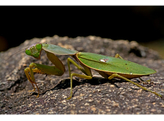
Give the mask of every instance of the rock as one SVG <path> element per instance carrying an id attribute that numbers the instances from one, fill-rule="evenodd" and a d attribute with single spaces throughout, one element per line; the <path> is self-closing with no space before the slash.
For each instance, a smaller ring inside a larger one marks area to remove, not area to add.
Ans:
<path id="1" fill-rule="evenodd" d="M 48 65 L 52 65 L 50 61 L 46 58 L 45 52 L 42 52 L 41 59 L 37 60 L 33 58 L 26 55 L 24 51 L 29 45 L 36 43 L 49 43 L 61 46 L 70 49 L 74 49 L 78 51 L 97 53 L 109 56 L 115 56 L 116 53 L 119 53 L 124 59 L 132 61 L 151 68 L 156 70 L 158 73 L 148 76 L 144 76 L 144 80 L 150 80 L 155 83 L 148 87 L 146 87 L 163 95 L 164 95 L 163 88 L 164 90 L 164 60 L 162 60 L 156 52 L 138 44 L 138 43 L 134 41 L 130 42 L 126 40 L 121 40 L 115 41 L 107 38 L 103 38 L 94 36 L 71 38 L 67 37 L 60 37 L 56 35 L 52 37 L 38 38 L 34 38 L 30 40 L 27 40 L 19 46 L 0 53 L 0 114 L 48 114 L 46 113 L 54 114 L 100 114 L 98 113 L 108 114 L 163 114 L 164 112 L 163 106 L 164 100 L 149 92 L 142 90 L 135 89 L 136 86 L 128 82 L 121 80 L 117 79 L 113 79 L 113 81 L 101 78 L 100 76 L 96 77 L 91 80 L 87 80 L 78 78 L 74 78 L 73 83 L 73 96 L 70 100 L 66 100 L 70 93 L 69 78 L 66 58 L 67 60 L 68 56 L 58 56 L 61 61 L 62 61 L 66 68 L 66 72 L 63 76 L 45 75 L 35 74 L 35 78 L 39 88 L 41 92 L 40 96 L 36 99 L 37 91 L 31 94 L 31 93 L 27 91 L 33 89 L 32 85 L 27 79 L 24 73 L 24 69 L 29 66 L 31 62 L 43 64 Z M 81 73 L 77 68 L 72 65 L 71 66 L 72 71 L 77 73 Z M 98 75 L 98 73 L 93 70 L 93 75 Z M 131 79 L 138 83 L 136 79 Z"/>

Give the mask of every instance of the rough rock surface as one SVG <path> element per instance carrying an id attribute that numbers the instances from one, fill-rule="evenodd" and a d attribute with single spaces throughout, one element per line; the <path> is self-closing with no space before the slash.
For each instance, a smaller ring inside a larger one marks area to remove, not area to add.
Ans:
<path id="1" fill-rule="evenodd" d="M 27 40 L 18 47 L 12 48 L 5 52 L 0 52 L 0 114 L 164 114 L 164 100 L 149 92 L 145 91 L 134 85 L 130 83 L 123 80 L 117 79 L 107 80 L 100 77 L 96 71 L 92 71 L 95 77 L 91 80 L 81 79 L 75 77 L 73 81 L 73 96 L 70 100 L 66 100 L 70 93 L 69 77 L 68 73 L 67 62 L 66 60 L 69 56 L 58 56 L 64 64 L 66 68 L 66 73 L 62 76 L 47 75 L 35 74 L 36 81 L 41 92 L 40 96 L 36 99 L 37 91 L 33 93 L 27 91 L 33 89 L 32 85 L 27 79 L 24 73 L 24 69 L 32 62 L 49 65 L 53 65 L 50 62 L 43 51 L 40 61 L 35 59 L 24 54 L 24 50 L 30 45 L 34 43 L 49 43 L 61 46 L 66 48 L 73 49 L 80 51 L 97 53 L 110 56 L 114 56 L 118 52 L 124 59 L 132 61 L 156 70 L 158 72 L 149 76 L 143 76 L 142 79 L 145 80 L 151 80 L 151 82 L 140 82 L 137 78 L 131 80 L 142 85 L 149 89 L 150 89 L 164 95 L 164 60 L 161 59 L 156 52 L 140 45 L 134 41 L 130 42 L 124 40 L 120 40 L 114 41 L 110 39 L 102 38 L 93 36 L 72 38 L 64 37 L 60 37 L 56 35 L 52 37 L 39 38 L 35 38 L 31 40 Z M 72 71 L 77 73 L 81 73 L 75 66 L 71 65 Z"/>

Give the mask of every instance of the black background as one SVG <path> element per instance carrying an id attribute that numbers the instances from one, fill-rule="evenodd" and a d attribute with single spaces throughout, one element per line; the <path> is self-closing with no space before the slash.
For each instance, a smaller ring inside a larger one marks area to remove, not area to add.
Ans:
<path id="1" fill-rule="evenodd" d="M 0 6 L 0 44 L 1 50 L 5 50 L 11 47 L 17 46 L 21 43 L 27 39 L 31 39 L 35 37 L 43 38 L 42 37 L 57 35 L 62 36 L 74 37 L 81 36 L 87 36 L 92 35 L 99 36 L 105 38 L 118 39 L 135 40 L 139 42 L 144 42 L 155 41 L 159 39 L 164 38 L 164 7 L 160 6 Z"/>

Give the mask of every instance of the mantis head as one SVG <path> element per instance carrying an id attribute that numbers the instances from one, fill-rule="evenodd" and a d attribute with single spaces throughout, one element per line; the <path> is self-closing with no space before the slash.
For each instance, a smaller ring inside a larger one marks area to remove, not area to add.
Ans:
<path id="1" fill-rule="evenodd" d="M 41 49 L 42 51 L 42 44 L 34 44 L 32 45 L 25 50 L 25 53 L 30 56 L 32 56 L 37 59 L 40 59 Z"/>

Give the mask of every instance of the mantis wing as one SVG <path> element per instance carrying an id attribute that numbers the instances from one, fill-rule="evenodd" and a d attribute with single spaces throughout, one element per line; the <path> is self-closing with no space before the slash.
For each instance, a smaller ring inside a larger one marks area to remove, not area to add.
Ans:
<path id="1" fill-rule="evenodd" d="M 115 73 L 132 75 L 147 75 L 152 74 L 157 72 L 153 70 L 144 66 L 138 64 L 133 62 L 117 58 L 106 56 L 98 54 L 82 52 L 79 52 L 77 55 L 77 57 L 84 65 L 88 67 L 99 71 Z"/>

